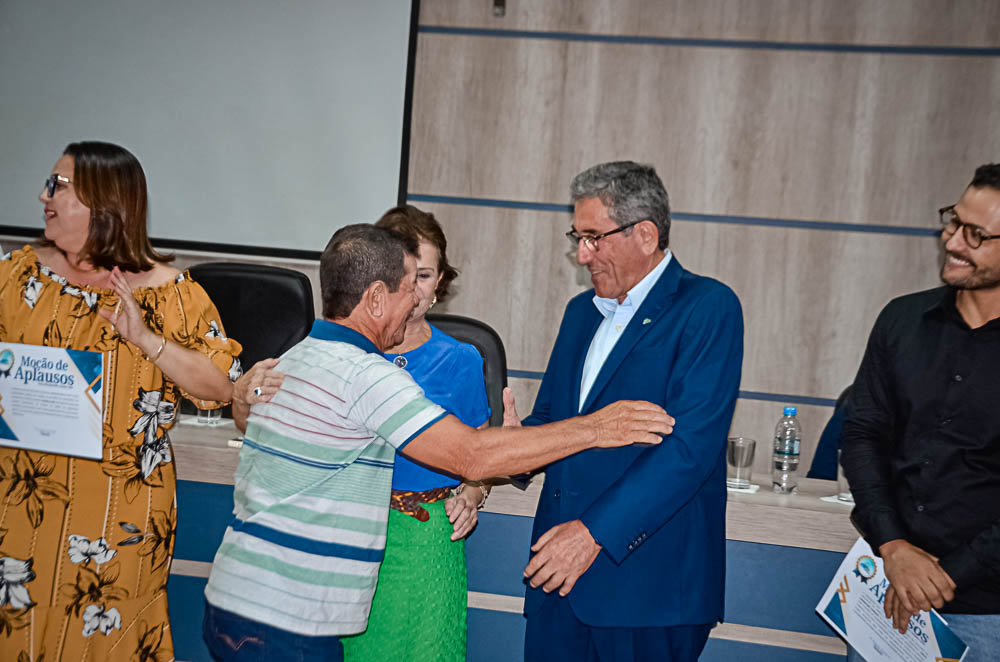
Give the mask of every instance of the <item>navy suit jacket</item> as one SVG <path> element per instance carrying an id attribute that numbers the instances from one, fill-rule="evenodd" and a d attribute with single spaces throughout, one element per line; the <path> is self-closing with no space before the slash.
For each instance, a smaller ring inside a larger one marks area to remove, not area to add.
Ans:
<path id="1" fill-rule="evenodd" d="M 647 400 L 662 406 L 676 419 L 674 431 L 659 444 L 588 450 L 548 465 L 534 524 L 532 543 L 553 526 L 579 518 L 604 549 L 566 597 L 576 617 L 587 625 L 603 627 L 647 627 L 715 623 L 723 618 L 725 560 L 726 442 L 740 382 L 743 342 L 742 310 L 735 294 L 723 283 L 685 271 L 674 257 L 642 303 L 600 370 L 582 410 L 578 410 L 583 362 L 602 317 L 593 302 L 593 289 L 569 301 L 531 416 L 524 420 L 525 425 L 542 424 L 592 412 L 620 399 Z M 527 586 L 524 612 L 529 616 L 540 607 L 545 594 Z"/>

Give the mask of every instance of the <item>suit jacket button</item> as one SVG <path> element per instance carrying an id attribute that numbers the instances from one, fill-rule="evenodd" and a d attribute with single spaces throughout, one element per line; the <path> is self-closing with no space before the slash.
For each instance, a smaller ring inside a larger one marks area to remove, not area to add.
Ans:
<path id="1" fill-rule="evenodd" d="M 557 489 L 557 490 L 554 491 L 552 496 L 557 499 L 560 498 L 561 495 L 561 491 Z"/>

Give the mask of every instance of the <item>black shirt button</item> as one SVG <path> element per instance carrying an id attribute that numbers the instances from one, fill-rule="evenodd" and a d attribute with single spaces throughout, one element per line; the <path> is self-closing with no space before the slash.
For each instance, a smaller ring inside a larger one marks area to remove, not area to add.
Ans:
<path id="1" fill-rule="evenodd" d="M 962 375 L 960 374 L 955 374 L 953 379 L 957 382 L 961 382 L 963 379 Z"/>
<path id="2" fill-rule="evenodd" d="M 931 461 L 930 459 L 925 459 L 923 462 L 924 467 L 925 466 L 927 466 L 931 465 Z"/>
<path id="3" fill-rule="evenodd" d="M 951 418 L 947 418 L 943 420 L 942 419 L 941 424 L 943 426 L 948 425 L 951 423 L 952 419 Z"/>
<path id="4" fill-rule="evenodd" d="M 917 504 L 916 510 L 919 512 L 924 512 L 925 508 L 926 507 L 922 504 L 918 505 Z"/>

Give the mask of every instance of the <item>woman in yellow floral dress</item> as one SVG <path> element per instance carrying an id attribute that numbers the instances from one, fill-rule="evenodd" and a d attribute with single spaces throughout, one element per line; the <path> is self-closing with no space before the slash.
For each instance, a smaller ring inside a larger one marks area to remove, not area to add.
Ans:
<path id="1" fill-rule="evenodd" d="M 167 662 L 174 657 L 167 613 L 166 586 L 176 527 L 175 469 L 167 431 L 175 421 L 180 394 L 202 401 L 201 407 L 219 406 L 232 397 L 232 382 L 240 375 L 238 343 L 226 338 L 215 308 L 203 290 L 153 249 L 146 235 L 146 184 L 142 168 L 130 152 L 109 143 L 71 143 L 56 164 L 39 198 L 44 206 L 44 239 L 0 258 L 0 341 L 96 351 L 106 354 L 103 457 L 100 461 L 0 447 L 0 661 L 36 662 L 129 660 Z"/>

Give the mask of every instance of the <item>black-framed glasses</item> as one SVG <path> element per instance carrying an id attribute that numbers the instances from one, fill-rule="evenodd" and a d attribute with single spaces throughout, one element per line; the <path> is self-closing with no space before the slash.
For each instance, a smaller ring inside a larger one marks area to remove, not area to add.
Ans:
<path id="1" fill-rule="evenodd" d="M 610 231 L 596 235 L 580 234 L 573 228 L 565 234 L 577 248 L 582 241 L 586 248 L 595 251 L 599 251 L 598 242 L 602 239 L 620 232 L 622 232 L 636 225 L 643 221 L 637 221 L 628 223 Z"/>
<path id="2" fill-rule="evenodd" d="M 963 237 L 968 246 L 972 249 L 978 249 L 984 241 L 1000 239 L 1000 235 L 990 235 L 986 233 L 985 229 L 980 226 L 962 221 L 954 209 L 955 205 L 951 205 L 938 210 L 940 219 L 944 233 L 950 237 L 961 228 L 963 233 Z"/>
<path id="3" fill-rule="evenodd" d="M 70 184 L 71 180 L 68 178 L 54 173 L 44 180 L 44 184 L 45 190 L 50 198 L 53 197 L 60 184 Z"/>

